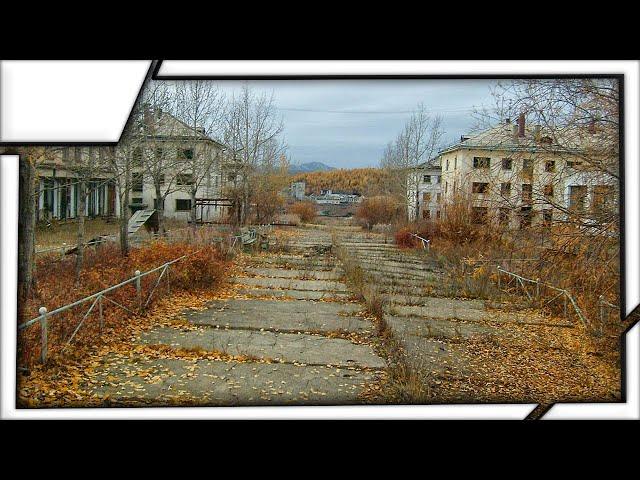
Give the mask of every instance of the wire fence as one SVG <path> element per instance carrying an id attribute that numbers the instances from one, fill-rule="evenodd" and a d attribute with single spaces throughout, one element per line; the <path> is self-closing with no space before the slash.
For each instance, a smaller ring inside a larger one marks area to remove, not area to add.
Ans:
<path id="1" fill-rule="evenodd" d="M 93 312 L 97 311 L 100 333 L 104 327 L 104 307 L 106 302 L 134 315 L 141 314 L 149 304 L 154 294 L 158 291 L 158 287 L 164 277 L 165 281 L 166 294 L 171 294 L 170 267 L 183 260 L 200 252 L 201 250 L 177 258 L 147 271 L 143 272 L 137 269 L 132 277 L 121 282 L 73 302 L 50 311 L 44 306 L 39 308 L 39 315 L 19 325 L 17 330 L 22 331 L 33 325 L 40 324 L 40 361 L 44 364 L 48 355 L 50 322 L 53 317 L 63 322 L 62 314 L 83 305 L 88 307 L 81 319 L 66 340 L 65 348 L 72 342 L 80 329 Z M 143 278 L 158 273 L 157 280 L 149 282 L 147 293 L 143 289 Z M 112 296 L 116 291 L 123 290 L 130 285 L 135 287 L 134 293 L 130 291 L 116 299 Z M 131 301 L 129 305 L 125 305 L 127 296 Z M 62 334 L 63 338 L 68 336 Z"/>
<path id="2" fill-rule="evenodd" d="M 592 325 L 582 311 L 573 296 L 566 290 L 541 281 L 540 279 L 530 279 L 504 269 L 500 266 L 497 266 L 497 278 L 498 290 L 501 292 L 513 293 L 513 291 L 521 292 L 531 301 L 538 301 L 542 307 L 556 305 L 562 302 L 562 309 L 564 318 L 569 318 L 569 312 L 573 311 L 585 327 Z M 506 283 L 502 283 L 502 278 L 505 274 L 509 279 Z M 512 286 L 512 292 L 507 289 Z"/>

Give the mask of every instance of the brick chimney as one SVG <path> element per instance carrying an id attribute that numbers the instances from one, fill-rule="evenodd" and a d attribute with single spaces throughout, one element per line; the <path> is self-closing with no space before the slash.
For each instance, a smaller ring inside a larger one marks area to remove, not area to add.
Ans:
<path id="1" fill-rule="evenodd" d="M 525 114 L 521 112 L 518 118 L 518 137 L 523 138 L 525 137 Z"/>

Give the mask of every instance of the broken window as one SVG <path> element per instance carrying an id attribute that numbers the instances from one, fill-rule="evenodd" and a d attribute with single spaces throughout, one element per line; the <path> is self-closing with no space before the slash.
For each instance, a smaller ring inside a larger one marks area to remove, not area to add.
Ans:
<path id="1" fill-rule="evenodd" d="M 141 173 L 133 173 L 132 176 L 132 184 L 131 188 L 133 192 L 142 192 L 143 190 L 143 174 Z"/>
<path id="2" fill-rule="evenodd" d="M 532 174 L 533 172 L 533 160 L 531 159 L 524 159 L 523 162 L 523 167 L 522 169 L 524 174 Z"/>
<path id="3" fill-rule="evenodd" d="M 437 175 L 439 176 L 436 176 L 437 182 L 439 185 L 441 182 L 441 175 Z"/>
<path id="4" fill-rule="evenodd" d="M 133 150 L 132 159 L 132 167 L 142 167 L 143 165 L 143 151 L 141 147 L 137 147 Z"/>
<path id="5" fill-rule="evenodd" d="M 191 199 L 176 199 L 176 211 L 190 211 L 191 209 Z"/>
<path id="6" fill-rule="evenodd" d="M 472 193 L 481 194 L 483 194 L 487 192 L 488 188 L 488 183 L 480 182 L 473 182 L 472 187 Z"/>
<path id="7" fill-rule="evenodd" d="M 485 169 L 490 168 L 490 160 L 492 160 L 488 157 L 474 157 L 473 162 L 473 167 L 476 169 Z"/>
<path id="8" fill-rule="evenodd" d="M 423 220 L 424 219 L 430 219 L 431 217 L 431 213 L 429 209 L 426 209 L 422 211 Z"/>
<path id="9" fill-rule="evenodd" d="M 533 215 L 533 211 L 531 206 L 527 206 L 525 207 L 521 207 L 520 214 L 520 227 L 521 229 L 530 227 L 532 225 Z"/>
<path id="10" fill-rule="evenodd" d="M 573 211 L 584 211 L 585 207 L 587 192 L 587 187 L 583 185 L 574 185 L 569 187 L 569 209 Z"/>
<path id="11" fill-rule="evenodd" d="M 437 210 L 436 213 L 436 218 L 439 219 L 441 218 L 441 214 L 440 210 Z"/>
<path id="12" fill-rule="evenodd" d="M 546 226 L 551 226 L 553 218 L 553 216 L 552 209 L 544 209 L 543 212 L 543 225 Z"/>
<path id="13" fill-rule="evenodd" d="M 555 172 L 555 161 L 551 160 L 545 162 L 545 172 Z"/>
<path id="14" fill-rule="evenodd" d="M 575 169 L 576 167 L 581 165 L 581 162 L 579 161 L 567 161 L 566 164 L 569 169 Z"/>
<path id="15" fill-rule="evenodd" d="M 423 183 L 431 183 L 431 176 L 429 175 L 423 175 Z"/>
<path id="16" fill-rule="evenodd" d="M 544 194 L 545 198 L 550 199 L 552 199 L 554 195 L 554 186 L 553 184 L 549 184 L 544 186 Z"/>
<path id="17" fill-rule="evenodd" d="M 612 185 L 595 185 L 593 191 L 592 211 L 596 214 L 610 213 L 615 209 L 614 194 L 614 189 Z"/>
<path id="18" fill-rule="evenodd" d="M 525 202 L 530 202 L 532 199 L 532 184 L 522 184 L 522 201 Z"/>
<path id="19" fill-rule="evenodd" d="M 429 204 L 431 201 L 431 193 L 425 192 L 423 194 L 423 203 Z"/>
<path id="20" fill-rule="evenodd" d="M 510 158 L 503 158 L 502 161 L 502 169 L 505 170 L 512 170 L 513 160 Z"/>
<path id="21" fill-rule="evenodd" d="M 437 193 L 436 196 L 436 200 L 439 204 L 441 201 L 441 193 Z"/>
<path id="22" fill-rule="evenodd" d="M 506 183 L 501 183 L 501 195 L 504 197 L 509 197 L 511 193 L 511 183 L 509 182 L 504 182 Z"/>
<path id="23" fill-rule="evenodd" d="M 184 149 L 180 148 L 182 149 L 178 149 L 178 160 L 189 160 L 193 159 L 194 155 L 194 153 L 193 149 Z"/>

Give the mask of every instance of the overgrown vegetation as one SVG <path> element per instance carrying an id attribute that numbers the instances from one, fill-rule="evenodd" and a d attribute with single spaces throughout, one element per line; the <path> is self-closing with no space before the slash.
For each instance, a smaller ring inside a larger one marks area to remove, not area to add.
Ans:
<path id="1" fill-rule="evenodd" d="M 306 201 L 298 202 L 291 205 L 288 210 L 288 214 L 297 215 L 302 223 L 311 223 L 316 218 L 317 212 L 317 208 L 315 202 Z"/>
<path id="2" fill-rule="evenodd" d="M 44 306 L 50 311 L 73 302 L 133 277 L 136 270 L 144 272 L 183 256 L 188 256 L 172 265 L 168 274 L 162 278 L 148 304 L 148 309 L 160 298 L 173 294 L 215 288 L 220 284 L 228 265 L 223 258 L 219 248 L 211 245 L 198 245 L 182 243 L 170 244 L 159 241 L 148 246 L 132 249 L 128 257 L 121 257 L 115 244 L 108 244 L 87 252 L 78 287 L 74 287 L 75 274 L 73 256 L 55 261 L 46 256 L 38 259 L 36 268 L 37 286 L 24 306 L 25 320 L 37 317 L 39 307 Z M 110 299 L 122 305 L 126 310 L 106 300 L 101 303 L 105 329 L 114 330 L 122 329 L 132 315 L 138 314 L 140 304 L 135 285 L 131 283 L 105 295 Z M 49 355 L 54 356 L 59 353 L 91 305 L 87 302 L 50 318 L 48 335 Z M 40 328 L 38 322 L 23 331 L 19 336 L 18 347 L 19 365 L 25 367 L 33 363 L 40 356 Z M 92 345 L 99 341 L 100 325 L 97 304 L 73 339 L 74 344 Z M 160 271 L 141 278 L 141 296 L 145 302 L 158 280 Z"/>
<path id="3" fill-rule="evenodd" d="M 389 224 L 404 216 L 404 206 L 396 201 L 392 196 L 375 196 L 373 197 L 365 198 L 360 204 L 356 212 L 356 219 L 360 225 L 370 230 L 377 224 Z"/>
<path id="4" fill-rule="evenodd" d="M 570 292 L 589 321 L 591 331 L 599 335 L 605 333 L 617 338 L 622 326 L 618 319 L 619 312 L 608 311 L 601 322 L 599 300 L 600 294 L 608 302 L 619 305 L 619 246 L 617 238 L 592 235 L 587 231 L 571 224 L 561 224 L 548 227 L 539 225 L 519 230 L 508 230 L 493 223 L 474 223 L 468 203 L 458 201 L 446 206 L 446 215 L 440 219 L 416 222 L 397 227 L 396 240 L 401 246 L 418 247 L 409 233 L 415 233 L 431 241 L 430 255 L 444 267 L 450 288 L 457 290 L 459 296 L 464 296 L 496 300 L 499 293 L 497 289 L 497 265 L 524 277 L 552 285 Z M 541 285 L 541 301 L 532 303 L 540 306 L 555 295 Z M 560 300 L 544 306 L 556 313 L 562 313 L 563 305 Z M 522 291 L 518 292 L 513 282 L 511 288 L 514 294 L 523 295 Z M 504 287 L 510 278 L 501 278 Z"/>
<path id="5" fill-rule="evenodd" d="M 329 189 L 346 193 L 368 196 L 379 195 L 387 191 L 388 185 L 388 172 L 375 168 L 360 168 L 358 169 L 341 169 L 297 174 L 291 177 L 291 182 L 302 181 L 306 181 L 306 194 L 320 194 L 321 190 L 325 189 Z"/>
<path id="6" fill-rule="evenodd" d="M 375 333 L 380 342 L 382 350 L 388 361 L 387 375 L 384 381 L 384 385 L 378 390 L 381 396 L 379 400 L 383 403 L 417 404 L 426 403 L 431 399 L 431 391 L 427 377 L 426 370 L 411 365 L 407 358 L 406 353 L 399 339 L 395 337 L 384 316 L 388 300 L 385 294 L 379 290 L 374 280 L 364 271 L 360 265 L 349 257 L 344 249 L 338 248 L 337 255 L 343 265 L 346 281 L 358 299 L 365 305 L 367 313 L 373 317 L 376 329 Z"/>

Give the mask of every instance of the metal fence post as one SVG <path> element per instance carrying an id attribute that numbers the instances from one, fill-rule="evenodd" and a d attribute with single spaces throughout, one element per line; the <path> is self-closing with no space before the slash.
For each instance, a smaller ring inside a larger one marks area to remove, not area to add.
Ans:
<path id="1" fill-rule="evenodd" d="M 539 298 L 540 294 L 540 280 L 538 277 L 536 280 L 536 298 Z"/>
<path id="2" fill-rule="evenodd" d="M 171 292 L 171 287 L 169 275 L 170 265 L 168 264 L 166 268 L 167 284 L 168 293 L 170 296 Z"/>
<path id="3" fill-rule="evenodd" d="M 40 316 L 41 336 L 41 362 L 45 364 L 47 356 L 48 338 L 48 329 L 47 310 L 44 306 L 39 309 Z"/>
<path id="4" fill-rule="evenodd" d="M 100 323 L 99 325 L 101 334 L 104 326 L 103 309 L 103 302 L 102 295 L 100 295 L 99 298 L 99 314 Z"/>
<path id="5" fill-rule="evenodd" d="M 136 270 L 135 273 L 136 280 L 135 282 L 137 293 L 139 308 L 140 312 L 142 309 L 142 300 L 141 279 L 141 274 L 140 270 Z"/>

